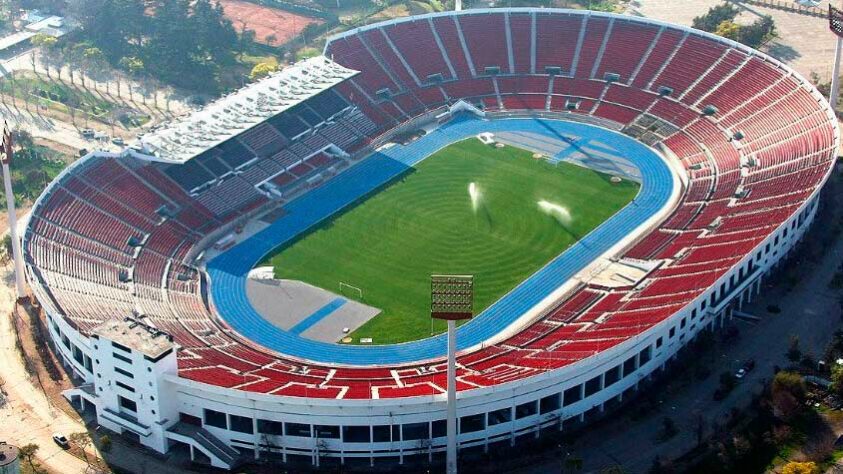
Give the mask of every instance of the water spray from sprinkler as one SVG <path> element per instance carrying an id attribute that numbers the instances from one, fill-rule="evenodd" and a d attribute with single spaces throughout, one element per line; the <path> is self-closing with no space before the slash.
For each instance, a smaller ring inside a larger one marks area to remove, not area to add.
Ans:
<path id="1" fill-rule="evenodd" d="M 476 213 L 478 209 L 481 197 L 481 193 L 478 187 L 475 182 L 471 182 L 468 187 L 468 191 L 472 206 L 473 211 Z"/>
<path id="2" fill-rule="evenodd" d="M 543 200 L 536 202 L 541 211 L 554 218 L 561 224 L 566 226 L 570 225 L 572 219 L 570 213 L 567 208 L 559 204 Z"/>

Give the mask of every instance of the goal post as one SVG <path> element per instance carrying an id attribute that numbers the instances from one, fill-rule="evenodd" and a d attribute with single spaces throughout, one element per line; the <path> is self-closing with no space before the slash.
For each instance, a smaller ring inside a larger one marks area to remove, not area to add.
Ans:
<path id="1" fill-rule="evenodd" d="M 345 295 L 347 290 L 357 294 L 359 300 L 364 300 L 362 288 L 354 286 L 344 282 L 340 281 L 339 286 L 340 294 Z"/>

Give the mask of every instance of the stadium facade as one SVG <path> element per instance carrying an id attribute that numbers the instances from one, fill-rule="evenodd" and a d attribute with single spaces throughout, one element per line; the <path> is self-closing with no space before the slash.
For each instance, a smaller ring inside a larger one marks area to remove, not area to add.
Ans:
<path id="1" fill-rule="evenodd" d="M 46 313 L 54 349 L 83 383 L 65 395 L 97 413 L 98 423 L 163 453 L 180 444 L 215 466 L 230 468 L 248 457 L 274 456 L 317 464 L 329 458 L 348 464 L 400 463 L 440 457 L 445 445 L 444 346 L 439 338 L 385 347 L 351 347 L 318 343 L 280 332 L 257 344 L 242 328 L 260 324 L 242 290 L 249 267 L 290 233 L 302 232 L 406 169 L 401 152 L 415 145 L 422 156 L 470 132 L 528 123 L 545 130 L 569 123 L 635 139 L 659 160 L 642 189 L 654 195 L 630 206 L 653 204 L 657 208 L 632 214 L 595 256 L 573 248 L 560 257 L 570 270 L 532 278 L 512 291 L 519 297 L 460 329 L 458 388 L 461 449 L 483 450 L 539 436 L 543 430 L 566 430 L 593 419 L 631 395 L 701 331 L 715 330 L 758 291 L 763 280 L 800 240 L 815 217 L 819 194 L 834 165 L 839 139 L 835 116 L 824 98 L 801 76 L 772 58 L 733 42 L 694 30 L 639 18 L 581 11 L 515 8 L 431 14 L 375 24 L 330 39 L 323 54 L 226 97 L 181 122 L 143 137 L 138 145 L 119 154 L 95 152 L 74 163 L 51 184 L 32 209 L 24 237 L 27 277 L 34 296 Z M 233 229 L 281 205 L 284 224 L 225 249 L 207 263 L 204 256 Z M 621 284 L 601 279 L 600 261 L 638 269 L 637 278 Z M 439 130 L 411 145 L 385 147 L 393 135 L 439 123 Z"/>

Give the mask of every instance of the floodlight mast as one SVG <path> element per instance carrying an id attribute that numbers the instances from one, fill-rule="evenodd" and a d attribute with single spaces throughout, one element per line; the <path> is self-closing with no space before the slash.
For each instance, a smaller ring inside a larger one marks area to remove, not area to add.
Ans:
<path id="1" fill-rule="evenodd" d="M 22 260 L 20 244 L 17 234 L 17 224 L 15 202 L 11 180 L 11 174 L 9 165 L 13 155 L 13 140 L 12 135 L 7 123 L 4 123 L 2 142 L 0 145 L 0 163 L 2 163 L 2 167 L 8 215 L 9 233 L 12 245 L 12 254 L 15 270 L 16 298 L 20 300 L 25 297 L 25 291 Z"/>
<path id="2" fill-rule="evenodd" d="M 431 275 L 431 318 L 446 320 L 448 329 L 447 336 L 448 353 L 447 358 L 447 406 L 446 429 L 447 440 L 446 455 L 446 474 L 457 474 L 457 414 L 456 391 L 456 366 L 455 362 L 456 344 L 456 321 L 470 319 L 473 314 L 473 275 Z"/>
<path id="3" fill-rule="evenodd" d="M 832 109 L 836 113 L 839 96 L 840 85 L 841 54 L 843 51 L 843 10 L 841 10 L 829 5 L 829 29 L 837 36 L 836 41 L 836 46 L 834 56 L 834 63 L 832 75 L 829 101 L 831 105 Z"/>

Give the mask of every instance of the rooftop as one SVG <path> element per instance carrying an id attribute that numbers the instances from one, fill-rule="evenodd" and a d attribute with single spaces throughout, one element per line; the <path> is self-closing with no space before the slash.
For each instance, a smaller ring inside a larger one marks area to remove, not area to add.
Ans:
<path id="1" fill-rule="evenodd" d="M 117 343 L 121 345 L 142 353 L 152 359 L 156 359 L 174 347 L 171 336 L 159 330 L 131 318 L 127 318 L 123 320 L 108 320 L 93 330 L 93 334 Z"/>
<path id="2" fill-rule="evenodd" d="M 225 141 L 308 99 L 313 96 L 354 76 L 359 72 L 341 66 L 322 56 L 316 56 L 299 62 L 218 100 L 180 120 L 166 124 L 160 128 L 141 137 L 136 147 L 143 153 L 163 161 L 184 162 Z"/>
<path id="3" fill-rule="evenodd" d="M 3 467 L 12 464 L 18 457 L 19 452 L 18 448 L 5 442 L 0 442 L 0 467 Z"/>

